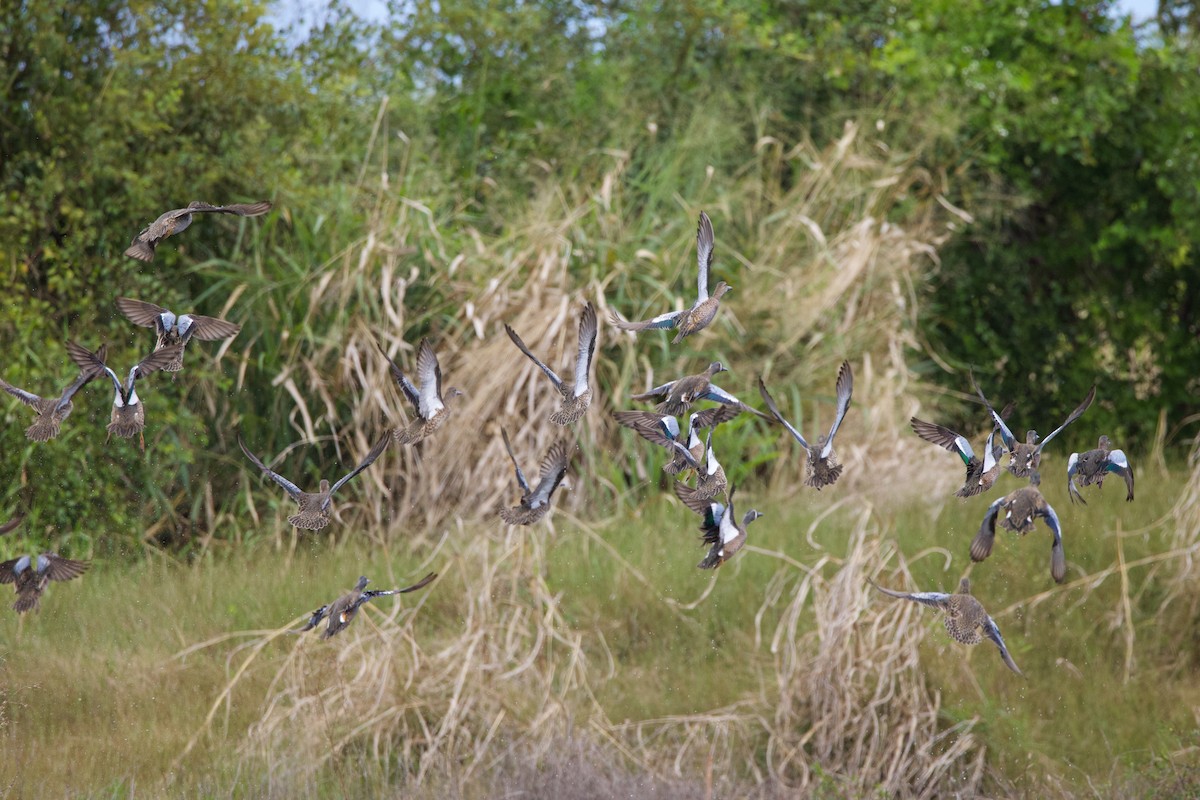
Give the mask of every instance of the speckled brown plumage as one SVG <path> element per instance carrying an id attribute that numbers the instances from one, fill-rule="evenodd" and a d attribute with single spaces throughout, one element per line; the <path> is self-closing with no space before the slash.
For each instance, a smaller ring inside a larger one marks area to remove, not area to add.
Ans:
<path id="1" fill-rule="evenodd" d="M 70 415 L 73 410 L 73 396 L 87 383 L 104 374 L 104 370 L 94 366 L 80 367 L 80 374 L 56 397 L 42 397 L 12 385 L 0 379 L 0 388 L 32 408 L 35 413 L 34 421 L 25 431 L 26 437 L 31 441 L 44 442 L 54 438 L 59 434 L 62 424 Z M 98 351 L 98 358 L 102 364 L 106 354 L 106 346 L 102 344 Z M 68 353 L 74 344 L 68 344 Z"/>
<path id="2" fill-rule="evenodd" d="M 646 400 L 658 397 L 666 397 L 665 401 L 656 406 L 656 411 L 661 414 L 676 416 L 686 413 L 694 402 L 705 400 L 735 407 L 742 412 L 747 412 L 764 419 L 771 420 L 769 416 L 747 405 L 728 392 L 712 383 L 711 379 L 716 374 L 728 370 L 719 362 L 712 362 L 704 372 L 671 381 L 631 397 L 636 400 Z"/>
<path id="3" fill-rule="evenodd" d="M 205 213 L 218 213 L 249 217 L 259 216 L 268 212 L 273 205 L 266 201 L 248 204 L 234 204 L 222 206 L 215 206 L 199 201 L 194 201 L 185 208 L 172 210 L 164 213 L 144 229 L 134 238 L 124 254 L 129 257 L 144 262 L 149 262 L 153 260 L 158 245 L 161 241 L 186 229 L 192 223 L 194 214 Z"/>
<path id="4" fill-rule="evenodd" d="M 306 530 L 320 530 L 330 523 L 331 501 L 332 495 L 342 486 L 371 465 L 387 447 L 391 439 L 391 434 L 386 434 L 375 443 L 365 458 L 351 471 L 331 486 L 327 480 L 321 479 L 318 492 L 313 493 L 300 490 L 298 486 L 269 468 L 254 454 L 249 450 L 239 435 L 238 442 L 243 452 L 252 463 L 284 490 L 299 506 L 298 512 L 288 517 L 289 523 L 298 528 Z"/>
<path id="5" fill-rule="evenodd" d="M 1051 565 L 1050 569 L 1053 580 L 1062 583 L 1066 574 L 1066 563 L 1062 540 L 1062 532 L 1058 517 L 1053 508 L 1048 504 L 1038 488 L 1039 478 L 1034 472 L 1032 484 L 1018 489 L 991 504 L 971 545 L 970 554 L 973 561 L 982 561 L 990 555 L 994 542 L 997 517 L 1001 527 L 1022 535 L 1033 531 L 1035 520 L 1040 517 L 1044 520 L 1052 535 Z"/>
<path id="6" fill-rule="evenodd" d="M 1112 448 L 1110 439 L 1105 435 L 1100 435 L 1097 448 L 1080 453 L 1072 453 L 1068 462 L 1068 496 L 1072 502 L 1086 503 L 1078 488 L 1079 485 L 1086 486 L 1094 484 L 1101 488 L 1104 478 L 1110 473 L 1115 473 L 1121 476 L 1125 482 L 1127 490 L 1126 502 L 1132 502 L 1134 498 L 1134 472 L 1123 450 Z"/>
<path id="7" fill-rule="evenodd" d="M 522 492 L 519 504 L 513 507 L 504 507 L 499 510 L 500 517 L 506 524 L 523 526 L 534 524 L 544 516 L 550 508 L 552 496 L 563 480 L 567 471 L 570 457 L 567 442 L 560 440 L 551 445 L 541 463 L 539 481 L 536 487 L 531 488 L 517 461 L 506 432 L 502 428 L 502 435 L 506 449 L 514 467 L 516 480 Z"/>
<path id="8" fill-rule="evenodd" d="M 301 634 L 318 626 L 322 620 L 328 618 L 327 628 L 319 636 L 323 639 L 328 639 L 341 632 L 353 621 L 362 605 L 378 597 L 389 596 L 412 592 L 421 589 L 438 577 L 436 573 L 429 573 L 417 583 L 402 589 L 365 591 L 365 587 L 371 581 L 365 576 L 361 576 L 353 590 L 340 597 L 332 603 L 323 606 L 313 611 L 305 626 L 292 632 Z"/>
<path id="9" fill-rule="evenodd" d="M 1022 674 L 1009 653 L 998 627 L 979 601 L 970 594 L 970 580 L 962 578 L 957 594 L 930 592 L 906 593 L 890 590 L 870 582 L 878 591 L 891 597 L 909 600 L 942 610 L 944 614 L 944 626 L 951 637 L 963 645 L 978 645 L 985 637 L 995 643 L 1005 664 L 1018 675 Z"/>
<path id="10" fill-rule="evenodd" d="M 964 462 L 966 473 L 964 484 L 956 493 L 956 497 L 965 498 L 976 496 L 989 490 L 994 484 L 1001 470 L 1000 459 L 1003 453 L 1002 447 L 994 443 L 995 428 L 987 437 L 982 458 L 977 457 L 966 437 L 943 426 L 912 417 L 910 423 L 913 430 L 921 439 L 938 445 L 951 452 L 957 453 Z"/>
<path id="11" fill-rule="evenodd" d="M 844 468 L 838 463 L 833 447 L 833 440 L 848 411 L 853 392 L 853 374 L 849 363 L 844 361 L 840 366 L 835 388 L 836 396 L 836 407 L 833 422 L 828 433 L 820 436 L 815 445 L 811 445 L 796 428 L 783 417 L 760 376 L 759 381 L 760 394 L 767 406 L 772 418 L 784 426 L 808 454 L 806 485 L 818 490 L 837 481 Z"/>
<path id="12" fill-rule="evenodd" d="M 409 402 L 417 418 L 406 426 L 396 428 L 392 433 L 398 444 L 405 445 L 415 444 L 429 437 L 443 426 L 452 414 L 446 402 L 451 398 L 462 396 L 463 392 L 453 387 L 448 388 L 443 396 L 441 370 L 439 360 L 431 342 L 428 338 L 423 338 L 418 346 L 417 371 L 418 385 L 413 383 L 390 356 L 380 347 L 389 364 L 389 369 L 398 387 Z"/>
<path id="13" fill-rule="evenodd" d="M 1015 477 L 1029 477 L 1039 469 L 1041 452 L 1045 446 L 1064 429 L 1079 418 L 1089 408 L 1095 397 L 1096 387 L 1094 384 L 1081 404 L 1076 407 L 1061 425 L 1039 441 L 1039 436 L 1036 430 L 1031 429 L 1027 430 L 1025 443 L 1018 442 L 1005 422 L 1004 416 L 996 412 L 980 388 L 972 373 L 970 378 L 977 395 L 987 408 L 1010 455 L 1007 468 Z"/>
<path id="14" fill-rule="evenodd" d="M 706 213 L 700 212 L 697 228 L 697 299 L 690 308 L 679 311 L 668 312 L 644 321 L 626 321 L 613 312 L 611 322 L 620 329 L 630 331 L 677 329 L 677 334 L 671 343 L 678 344 L 686 337 L 700 331 L 710 324 L 719 310 L 720 300 L 732 287 L 723 281 L 718 283 L 710 296 L 708 288 L 710 269 L 712 264 L 715 240 L 711 222 Z M 682 411 L 668 412 L 677 415 Z"/>
<path id="15" fill-rule="evenodd" d="M 67 559 L 49 551 L 36 556 L 24 556 L 0 563 L 0 584 L 14 583 L 17 596 L 13 608 L 18 614 L 38 609 L 40 599 L 51 581 L 67 581 L 79 577 L 89 568 L 90 562 Z"/>
<path id="16" fill-rule="evenodd" d="M 84 370 L 95 370 L 108 374 L 114 387 L 114 400 L 107 430 L 110 436 L 115 435 L 121 438 L 131 438 L 138 435 L 141 449 L 145 447 L 144 439 L 145 415 L 143 403 L 137 392 L 137 380 L 160 370 L 180 357 L 182 345 L 176 344 L 153 352 L 144 358 L 131 369 L 123 384 L 114 371 L 105 365 L 101 352 L 93 353 L 73 342 L 69 342 L 67 347 L 69 356 Z"/>
<path id="17" fill-rule="evenodd" d="M 241 329 L 240 325 L 216 318 L 193 314 L 176 314 L 165 308 L 148 302 L 120 296 L 115 302 L 121 313 L 135 325 L 154 328 L 156 332 L 156 351 L 178 345 L 178 357 L 162 368 L 165 372 L 176 372 L 182 369 L 185 346 L 193 338 L 206 341 L 214 341 L 235 336 Z"/>
<path id="18" fill-rule="evenodd" d="M 561 407 L 548 418 L 553 424 L 564 426 L 572 424 L 580 419 L 589 407 L 592 396 L 589 378 L 598 332 L 596 313 L 593 305 L 589 301 L 581 314 L 579 325 L 576 354 L 573 366 L 573 382 L 567 383 L 532 353 L 514 329 L 505 323 L 505 329 L 510 339 L 550 380 L 562 397 Z"/>

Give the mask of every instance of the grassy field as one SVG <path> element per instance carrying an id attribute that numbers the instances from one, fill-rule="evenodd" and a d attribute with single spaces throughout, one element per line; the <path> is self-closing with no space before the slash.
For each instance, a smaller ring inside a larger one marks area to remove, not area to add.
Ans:
<path id="1" fill-rule="evenodd" d="M 1195 744 L 1200 691 L 1196 684 L 1196 476 L 1142 468 L 1136 503 L 1126 505 L 1119 485 L 1087 493 L 1087 507 L 1070 506 L 1060 479 L 1043 487 L 1062 519 L 1070 571 L 1062 587 L 1048 578 L 1049 535 L 1042 529 L 1021 541 L 1001 530 L 992 558 L 972 568 L 965 551 L 991 497 L 959 502 L 944 492 L 879 508 L 846 486 L 823 492 L 739 491 L 740 508 L 753 504 L 768 515 L 751 527 L 751 547 L 714 575 L 699 571 L 694 517 L 652 483 L 634 489 L 646 499 L 644 514 L 617 512 L 597 524 L 560 511 L 552 525 L 519 532 L 492 525 L 456 525 L 390 550 L 354 533 L 182 563 L 104 560 L 80 581 L 51 587 L 40 615 L 0 617 L 4 648 L 0 732 L 6 745 L 0 793 L 9 796 L 375 796 L 388 792 L 465 797 L 495 796 L 504 784 L 541 796 L 585 796 L 630 790 L 645 796 L 739 796 L 802 787 L 813 795 L 972 792 L 1083 796 L 1175 786 Z M 873 593 L 866 578 L 897 588 L 952 591 L 963 573 L 998 622 L 1025 679 L 1008 672 L 989 643 L 970 650 L 948 640 L 935 612 Z M 350 630 L 330 642 L 283 633 L 366 572 L 378 586 L 408 582 L 431 568 L 442 575 L 428 591 L 371 605 Z"/>

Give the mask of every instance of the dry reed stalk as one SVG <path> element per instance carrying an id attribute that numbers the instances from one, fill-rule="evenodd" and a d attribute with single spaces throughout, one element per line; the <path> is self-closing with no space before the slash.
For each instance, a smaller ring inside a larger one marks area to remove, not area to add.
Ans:
<path id="1" fill-rule="evenodd" d="M 928 626 L 915 604 L 881 602 L 866 580 L 888 559 L 885 547 L 870 530 L 872 510 L 863 510 L 841 567 L 828 579 L 811 573 L 799 578 L 787 612 L 783 615 L 772 646 L 777 658 L 777 708 L 771 728 L 768 769 L 779 782 L 803 790 L 812 790 L 818 775 L 835 775 L 842 790 L 863 794 L 877 790 L 902 797 L 933 797 L 956 791 L 971 795 L 978 790 L 983 776 L 985 748 L 972 731 L 979 720 L 971 719 L 945 729 L 939 719 L 940 697 L 926 687 L 918 651 Z M 796 619 L 804 612 L 815 616 L 815 630 L 797 636 Z M 902 557 L 897 553 L 901 571 L 908 571 Z"/>
<path id="2" fill-rule="evenodd" d="M 462 630 L 418 635 L 414 625 L 421 606 L 367 607 L 365 617 L 332 644 L 312 638 L 297 640 L 272 677 L 259 721 L 250 730 L 242 752 L 250 761 L 268 764 L 273 786 L 310 786 L 322 770 L 339 773 L 352 753 L 382 765 L 403 784 L 443 787 L 447 796 L 470 796 L 474 785 L 511 769 L 514 751 L 523 763 L 552 763 L 564 738 L 584 743 L 606 764 L 619 764 L 651 781 L 682 781 L 698 790 L 711 774 L 713 796 L 806 796 L 830 785 L 855 796 L 882 790 L 900 797 L 933 797 L 955 791 L 973 795 L 982 780 L 984 750 L 972 732 L 977 719 L 946 727 L 939 719 L 939 699 L 925 684 L 917 655 L 929 623 L 914 604 L 887 602 L 872 594 L 866 579 L 892 556 L 873 531 L 873 511 L 864 510 L 842 558 L 824 557 L 812 567 L 780 559 L 781 568 L 763 592 L 763 607 L 783 606 L 769 646 L 777 658 L 773 684 L 733 705 L 697 714 L 613 724 L 595 698 L 598 687 L 620 669 L 598 633 L 573 629 L 541 576 L 545 534 L 491 528 L 470 538 L 443 571 L 442 592 L 457 605 Z M 251 662 L 280 632 L 256 632 L 230 656 L 231 682 L 208 717 L 210 723 Z M 900 573 L 908 571 L 904 558 L 895 553 Z"/>
<path id="3" fill-rule="evenodd" d="M 1200 436 L 1194 443 L 1188 459 L 1191 469 L 1183 490 L 1170 512 L 1173 523 L 1172 542 L 1176 548 L 1189 548 L 1200 540 Z M 1187 562 L 1185 573 L 1190 575 L 1195 567 L 1194 562 Z"/>
<path id="4" fill-rule="evenodd" d="M 263 760 L 279 759 L 279 754 L 306 754 L 292 763 L 293 779 L 306 779 L 352 746 L 407 774 L 419 785 L 428 778 L 461 775 L 464 781 L 496 758 L 504 741 L 528 739 L 540 744 L 548 737 L 565 735 L 571 719 L 567 697 L 588 696 L 589 657 L 583 652 L 583 637 L 564 622 L 557 598 L 541 579 L 542 545 L 539 536 L 510 531 L 479 535 L 443 573 L 443 584 L 455 573 L 470 577 L 462 586 L 442 587 L 462 604 L 463 629 L 431 650 L 416 641 L 412 625 L 420 606 L 399 612 L 377 624 L 361 624 L 342 635 L 336 647 L 313 640 L 298 641 L 273 678 L 261 719 L 249 733 L 246 754 Z"/>
<path id="5" fill-rule="evenodd" d="M 639 763 L 669 765 L 673 775 L 694 777 L 712 772 L 724 776 L 747 775 L 762 789 L 788 796 L 807 796 L 832 791 L 853 797 L 881 792 L 897 797 L 974 796 L 983 784 L 985 749 L 973 730 L 980 720 L 975 718 L 947 727 L 940 718 L 940 697 L 926 686 L 918 653 L 929 623 L 915 604 L 886 602 L 872 592 L 867 580 L 891 555 L 872 530 L 872 510 L 864 510 L 843 559 L 825 557 L 812 567 L 788 564 L 786 560 L 764 591 L 763 608 L 784 605 L 769 646 L 776 657 L 774 691 L 707 713 L 613 725 L 612 733 L 635 745 Z M 896 552 L 900 572 L 907 573 L 906 561 Z M 815 616 L 816 629 L 806 630 L 806 620 Z M 837 567 L 827 578 L 827 566 Z"/>
<path id="6" fill-rule="evenodd" d="M 932 448 L 914 447 L 907 419 L 919 411 L 908 369 L 908 351 L 920 349 L 916 340 L 917 286 L 950 232 L 949 215 L 927 197 L 905 226 L 889 221 L 897 204 L 934 181 L 909 159 L 884 160 L 873 155 L 854 124 L 847 124 L 842 139 L 822 151 L 806 141 L 782 156 L 793 171 L 794 184 L 757 223 L 758 249 L 745 291 L 754 295 L 753 314 L 742 314 L 744 326 L 755 331 L 768 383 L 786 388 L 789 379 L 810 402 L 790 413 L 812 439 L 829 426 L 833 411 L 832 384 L 840 361 L 849 356 L 855 369 L 854 403 L 836 443 L 841 461 L 847 465 L 844 486 L 870 491 L 873 503 L 883 499 L 881 491 L 903 502 L 928 495 L 929 484 L 879 480 L 878 474 L 900 467 L 933 476 L 940 486 L 951 487 L 960 468 Z M 796 458 L 777 461 L 771 476 L 775 489 L 798 486 L 800 450 L 795 448 Z M 780 443 L 791 442 L 784 432 Z"/>

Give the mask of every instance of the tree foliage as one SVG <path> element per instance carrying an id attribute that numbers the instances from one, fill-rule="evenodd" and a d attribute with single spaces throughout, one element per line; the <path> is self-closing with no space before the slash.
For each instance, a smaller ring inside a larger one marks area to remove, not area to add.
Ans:
<path id="1" fill-rule="evenodd" d="M 953 200 L 979 219 L 945 249 L 923 322 L 928 340 L 954 363 L 984 371 L 996 397 L 1020 401 L 1023 419 L 1056 419 L 1097 381 L 1101 399 L 1089 420 L 1136 449 L 1147 448 L 1161 409 L 1177 421 L 1192 409 L 1197 387 L 1191 365 L 1200 357 L 1197 269 L 1193 247 L 1198 230 L 1196 137 L 1200 80 L 1198 52 L 1172 43 L 1150 48 L 1103 3 L 1036 3 L 1014 0 L 1003 3 L 926 3 L 885 47 L 886 65 L 910 100 L 934 105 L 946 91 L 957 101 L 951 148 L 964 165 Z"/>
<path id="2" fill-rule="evenodd" d="M 0 272 L 16 301 L 0 306 L 5 379 L 45 392 L 70 373 L 63 342 L 111 343 L 113 365 L 126 370 L 148 345 L 113 313 L 119 294 L 211 314 L 252 272 L 263 303 L 277 303 L 273 289 L 311 281 L 312 269 L 361 233 L 375 210 L 363 176 L 386 173 L 442 223 L 502 233 L 515 205 L 529 201 L 547 178 L 595 177 L 615 152 L 630 160 L 622 176 L 640 215 L 665 220 L 678 214 L 678 197 L 696 197 L 714 176 L 733 175 L 764 142 L 830 138 L 849 117 L 880 123 L 880 146 L 919 153 L 935 190 L 973 217 L 940 252 L 921 305 L 923 339 L 958 372 L 927 372 L 930 379 L 961 391 L 973 366 L 996 401 L 1019 400 L 1022 421 L 1045 427 L 1099 381 L 1101 398 L 1088 418 L 1135 453 L 1146 448 L 1160 412 L 1179 422 L 1194 408 L 1200 348 L 1196 247 L 1200 176 L 1195 141 L 1200 123 L 1200 55 L 1185 24 L 1166 25 L 1161 40 L 1139 35 L 1104 2 L 941 0 L 930 2 L 743 0 L 625 3 L 590 0 L 395 0 L 384 23 L 367 23 L 333 0 L 313 30 L 275 29 L 261 0 L 185 0 L 165 6 L 141 0 L 14 0 L 0 5 Z M 231 432 L 197 409 L 217 402 L 184 379 L 154 387 L 170 403 L 153 411 L 176 438 L 145 458 L 126 457 L 71 429 L 63 434 L 70 448 L 17 447 L 24 409 L 8 409 L 0 472 L 16 476 L 4 499 L 35 493 L 39 475 L 63 474 L 70 502 L 42 512 L 47 531 L 63 531 L 86 503 L 98 504 L 120 539 L 149 519 L 196 517 L 199 486 L 224 473 Z M 162 211 L 192 201 L 276 200 L 278 212 L 261 224 L 209 219 L 161 251 L 152 268 L 141 269 L 120 255 L 134 233 Z M 270 396 L 292 348 L 252 317 L 242 337 L 260 348 L 242 403 L 248 423 L 264 427 L 263 449 L 281 449 L 290 433 Z M 437 319 L 442 286 L 412 286 L 428 321 Z M 117 474 L 92 497 L 77 463 Z M 196 378 L 228 394 L 236 380 L 199 365 Z M 977 407 L 949 410 L 947 422 L 980 427 Z M 278 308 L 292 325 L 310 325 L 314 309 Z M 1189 19 L 1190 4 L 1164 4 L 1165 20 Z"/>

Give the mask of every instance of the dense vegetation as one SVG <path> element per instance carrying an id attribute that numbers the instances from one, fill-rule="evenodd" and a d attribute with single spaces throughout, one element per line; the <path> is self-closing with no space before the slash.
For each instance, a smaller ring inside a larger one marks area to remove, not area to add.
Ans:
<path id="1" fill-rule="evenodd" d="M 467 389 L 459 424 L 423 448 L 394 449 L 342 499 L 330 540 L 425 561 L 447 544 L 464 571 L 479 566 L 511 595 L 511 606 L 440 601 L 437 659 L 459 651 L 447 620 L 476 619 L 480 638 L 537 639 L 528 696 L 555 687 L 567 718 L 579 710 L 572 673 L 563 678 L 541 641 L 568 643 L 592 671 L 612 656 L 571 639 L 597 630 L 638 657 L 645 630 L 632 613 L 619 635 L 586 616 L 609 587 L 558 610 L 560 583 L 526 584 L 545 565 L 479 521 L 513 490 L 498 431 L 504 424 L 533 462 L 554 434 L 538 424 L 552 401 L 541 375 L 510 348 L 500 324 L 510 322 L 538 353 L 560 354 L 584 299 L 633 317 L 666 309 L 691 288 L 696 213 L 705 208 L 716 225 L 718 275 L 735 286 L 716 325 L 681 345 L 601 331 L 596 408 L 579 430 L 573 490 L 561 503 L 574 529 L 605 519 L 616 547 L 638 535 L 619 520 L 658 518 L 661 457 L 607 420 L 631 389 L 719 356 L 734 369 L 723 384 L 753 403 L 758 373 L 805 430 L 829 419 L 833 378 L 843 357 L 856 366 L 855 408 L 844 429 L 847 475 L 828 511 L 837 531 L 857 530 L 837 497 L 887 508 L 863 528 L 920 549 L 935 544 L 913 503 L 947 487 L 957 464 L 906 432 L 908 416 L 941 395 L 927 415 L 974 435 L 985 428 L 966 376 L 972 368 L 997 404 L 1016 399 L 1015 428 L 1048 431 L 1098 382 L 1098 402 L 1054 447 L 1058 457 L 1106 432 L 1141 465 L 1162 454 L 1177 471 L 1192 440 L 1200 358 L 1200 157 L 1200 51 L 1191 3 L 1164 2 L 1157 26 L 1136 30 L 1103 2 L 694 0 L 690 2 L 395 0 L 386 23 L 366 22 L 334 0 L 312 29 L 277 28 L 268 3 L 251 0 L 0 2 L 0 342 L 3 379 L 47 395 L 70 379 L 64 342 L 109 343 L 109 363 L 122 374 L 152 343 L 113 307 L 122 294 L 243 323 L 231 343 L 192 343 L 185 372 L 147 380 L 147 449 L 104 437 L 111 387 L 89 385 L 55 443 L 26 443 L 27 408 L 0 397 L 0 516 L 27 514 L 21 536 L 0 541 L 0 555 L 43 545 L 73 555 L 136 555 L 146 571 L 165 561 L 290 551 L 297 546 L 279 490 L 246 468 L 235 435 L 302 484 L 353 464 L 401 407 L 376 345 L 410 365 L 420 336 L 437 341 L 447 382 Z M 778 747 L 804 755 L 769 777 L 835 785 L 853 772 L 839 728 L 807 740 L 804 725 L 826 711 L 781 690 L 797 707 L 777 706 L 774 689 L 757 697 L 780 715 L 760 732 L 750 713 L 730 713 L 720 730 L 732 784 L 758 777 Z M 923 730 L 964 734 L 926 755 L 930 786 L 978 785 L 992 701 L 931 712 L 925 679 L 893 673 Z M 761 495 L 794 501 L 798 463 L 788 437 L 742 417 L 721 431 L 730 479 Z M 275 211 L 259 220 L 206 219 L 164 244 L 150 266 L 121 256 L 131 237 L 160 212 L 191 202 L 274 201 Z M 1186 569 L 1131 596 L 1123 559 L 1113 631 L 1192 622 L 1195 579 Z M 703 637 L 728 651 L 759 649 L 737 689 L 693 708 L 736 707 L 763 669 L 782 682 L 799 676 L 810 651 L 770 652 L 717 620 Z M 1164 579 L 1171 552 L 1193 553 L 1195 479 L 1171 517 L 1140 508 L 1141 557 Z M 759 577 L 769 597 L 744 601 L 796 619 L 817 615 L 799 572 Z M 1197 657 L 1172 634 L 1149 647 L 1138 685 L 1185 676 Z M 450 764 L 471 746 L 483 760 L 492 720 L 537 718 L 537 709 L 488 706 L 490 687 L 477 700 L 499 716 L 462 719 L 472 736 L 446 744 Z M 875 572 L 839 545 L 812 575 L 829 599 Z M 1016 717 L 990 780 L 1004 787 L 1025 741 L 1042 750 L 1045 719 Z M 305 707 L 305 687 L 275 679 L 297 704 L 272 702 L 255 740 L 269 749 Z M 224 594 L 219 629 L 275 625 L 284 609 Z M 859 621 L 817 619 L 810 638 L 833 670 L 855 653 L 838 635 Z M 1185 744 L 1174 716 L 1156 733 L 1155 754 Z M 689 717 L 662 737 L 689 743 L 708 723 Z M 372 729 L 373 742 L 407 740 L 390 716 Z M 853 789 L 914 784 L 864 771 Z M 217 632 L 189 621 L 179 647 Z M 638 612 L 683 620 L 672 600 Z M 449 670 L 425 689 L 431 699 L 455 682 Z M 355 574 L 319 577 L 323 592 L 353 581 Z M 624 561 L 612 580 L 642 590 Z M 617 699 L 600 698 L 606 714 L 630 713 Z M 888 656 L 912 665 L 917 642 Z M 1104 651 L 1133 658 L 1114 633 Z M 1037 590 L 1033 582 L 1010 589 L 1012 603 Z M 516 616 L 528 601 L 545 621 Z M 1178 684 L 1163 697 L 1192 701 Z M 604 722 L 605 736 L 635 735 Z M 211 592 L 203 573 L 184 579 Z M 421 714 L 450 714 L 435 700 Z"/>
<path id="2" fill-rule="evenodd" d="M 119 293 L 214 314 L 239 303 L 253 312 L 234 348 L 248 354 L 238 381 L 199 362 L 189 378 L 157 390 L 164 402 L 152 412 L 165 431 L 148 459 L 112 455 L 78 419 L 67 431 L 72 449 L 22 449 L 16 436 L 0 456 L 6 475 L 48 470 L 79 486 L 39 522 L 59 530 L 85 498 L 75 462 L 108 463 L 127 480 L 100 487 L 114 531 L 143 526 L 143 513 L 126 513 L 131 486 L 154 521 L 190 530 L 200 516 L 194 477 L 214 474 L 240 416 L 261 448 L 275 453 L 294 438 L 271 382 L 297 353 L 276 332 L 310 324 L 320 337 L 342 338 L 345 324 L 276 300 L 315 275 L 403 202 L 418 204 L 438 242 L 404 241 L 396 270 L 426 270 L 410 291 L 404 341 L 449 328 L 463 294 L 437 277 L 481 241 L 501 252 L 522 239 L 519 210 L 548 191 L 568 194 L 598 184 L 619 160 L 620 224 L 642 240 L 608 242 L 596 219 L 581 218 L 571 238 L 570 279 L 644 299 L 647 280 L 670 296 L 679 258 L 633 276 L 611 268 L 659 245 L 652 230 L 686 230 L 692 216 L 678 205 L 723 204 L 718 239 L 748 263 L 786 273 L 795 253 L 771 253 L 762 233 L 778 197 L 740 198 L 731 188 L 751 170 L 780 170 L 760 178 L 762 191 L 788 192 L 809 164 L 762 154 L 807 139 L 829 143 L 848 118 L 876 128 L 873 145 L 905 159 L 919 174 L 880 213 L 904 225 L 936 198 L 954 227 L 918 279 L 911 367 L 948 391 L 966 391 L 965 368 L 974 366 L 995 399 L 1019 401 L 1018 426 L 1048 428 L 1098 380 L 1104 385 L 1089 420 L 1134 453 L 1147 450 L 1162 413 L 1176 445 L 1198 389 L 1191 365 L 1200 362 L 1195 251 L 1199 165 L 1191 145 L 1200 117 L 1198 51 L 1183 34 L 1160 41 L 1109 15 L 1105 2 L 867 2 L 801 5 L 719 1 L 625 7 L 573 2 L 456 2 L 400 4 L 386 25 L 366 24 L 336 2 L 312 31 L 275 30 L 252 1 L 189 2 L 172 7 L 119 0 L 81 4 L 5 4 L 0 53 L 8 79 L 0 96 L 0 262 L 14 299 L 0 309 L 0 341 L 9 355 L 6 379 L 47 392 L 67 371 L 62 342 L 118 342 L 116 366 L 136 358 L 144 344 L 112 310 Z M 281 210 L 264 225 L 200 224 L 143 270 L 119 254 L 140 224 L 192 198 L 253 199 L 273 198 Z M 977 406 L 944 409 L 948 423 L 978 429 Z M 803 350 L 827 332 L 812 329 L 792 343 Z M 25 479 L 23 504 L 33 506 L 34 480 Z M 16 426 L 25 410 L 9 406 L 5 418 Z M 753 336 L 737 350 L 755 355 Z"/>
<path id="3" fill-rule="evenodd" d="M 398 4 L 386 25 L 365 24 L 337 2 L 310 32 L 273 29 L 262 4 L 235 0 L 155 4 L 115 0 L 89 3 L 7 3 L 1 11 L 0 54 L 7 79 L 0 95 L 0 264 L 13 298 L 0 311 L 7 380 L 46 391 L 64 375 L 63 341 L 114 342 L 120 367 L 145 346 L 112 309 L 119 294 L 212 313 L 236 306 L 251 313 L 233 350 L 246 352 L 239 378 L 197 360 L 192 379 L 156 390 L 164 402 L 152 416 L 166 429 L 147 460 L 104 449 L 78 419 L 67 431 L 71 449 L 4 448 L 0 461 L 7 475 L 48 469 L 77 484 L 51 513 L 34 500 L 35 480 L 7 484 L 50 530 L 61 528 L 98 487 L 116 531 L 158 522 L 190 531 L 201 517 L 196 477 L 209 482 L 230 442 L 228 424 L 242 418 L 263 449 L 277 452 L 295 436 L 284 427 L 292 400 L 273 400 L 272 382 L 298 352 L 274 332 L 303 322 L 324 339 L 344 336 L 343 307 L 296 309 L 270 303 L 275 292 L 306 283 L 397 207 L 421 210 L 437 242 L 404 241 L 395 268 L 424 270 L 410 290 L 403 341 L 463 324 L 458 304 L 470 290 L 439 279 L 453 259 L 483 245 L 502 254 L 525 240 L 520 209 L 599 185 L 617 160 L 621 233 L 645 239 L 610 243 L 596 218 L 578 219 L 567 268 L 577 286 L 593 280 L 648 302 L 616 267 L 659 245 L 654 231 L 678 231 L 666 269 L 636 275 L 670 295 L 693 206 L 721 204 L 718 238 L 748 263 L 785 271 L 796 254 L 772 253 L 762 236 L 780 197 L 738 195 L 749 170 L 760 173 L 759 194 L 786 193 L 809 166 L 803 159 L 767 157 L 799 141 L 830 142 L 848 118 L 873 128 L 873 142 L 915 170 L 886 206 L 868 210 L 908 226 L 936 200 L 952 229 L 918 277 L 911 368 L 950 392 L 966 391 L 965 368 L 976 368 L 994 398 L 1019 400 L 1018 426 L 1048 427 L 1097 380 L 1104 386 L 1089 420 L 1134 452 L 1148 451 L 1161 414 L 1176 445 L 1198 389 L 1192 365 L 1200 362 L 1196 249 L 1199 164 L 1192 141 L 1200 114 L 1200 52 L 1183 31 L 1162 41 L 1110 16 L 1106 3 L 746 3 L 731 1 L 623 6 L 574 2 Z M 143 270 L 119 254 L 134 232 L 160 211 L 194 198 L 241 199 L 273 198 L 280 211 L 264 224 L 200 226 Z M 80 460 L 123 477 L 91 488 L 70 464 Z M 978 411 L 967 405 L 945 409 L 946 421 L 976 430 Z M 812 329 L 792 343 L 802 349 L 826 334 Z M 1163 19 L 1183 19 L 1187 9 L 1173 3 Z M 7 406 L 5 419 L 17 425 L 25 411 Z M 220 480 L 217 504 L 233 490 Z M 484 284 L 482 268 L 463 278 Z"/>

